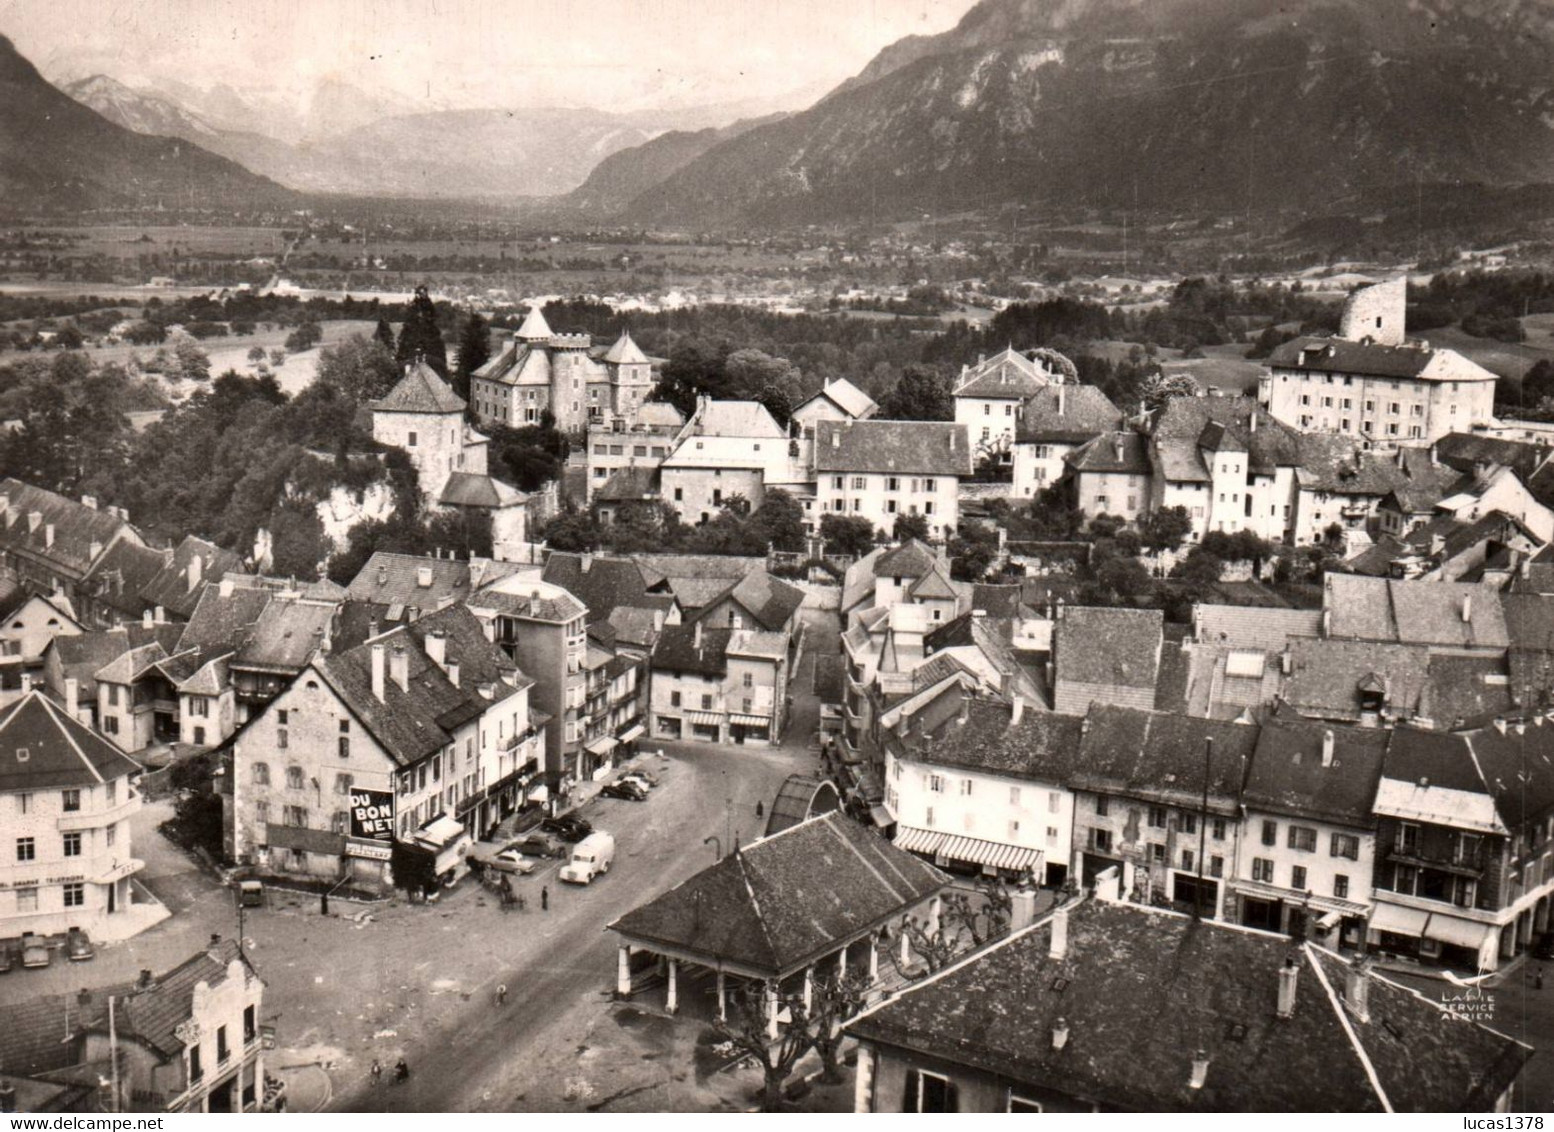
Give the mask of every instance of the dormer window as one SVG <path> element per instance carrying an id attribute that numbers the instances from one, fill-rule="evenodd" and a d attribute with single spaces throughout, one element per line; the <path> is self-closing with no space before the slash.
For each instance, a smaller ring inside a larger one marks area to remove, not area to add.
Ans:
<path id="1" fill-rule="evenodd" d="M 16 761 L 19 763 L 24 763 L 30 760 L 30 750 L 25 747 L 16 748 Z"/>

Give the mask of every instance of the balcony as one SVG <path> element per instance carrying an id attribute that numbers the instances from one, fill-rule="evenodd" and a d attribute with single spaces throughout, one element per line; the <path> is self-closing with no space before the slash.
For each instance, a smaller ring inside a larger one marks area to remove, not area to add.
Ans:
<path id="1" fill-rule="evenodd" d="M 56 828 L 61 832 L 83 831 L 103 827 L 128 818 L 140 811 L 141 799 L 138 794 L 124 799 L 112 806 L 104 809 L 82 810 L 62 813 L 56 821 Z"/>
<path id="2" fill-rule="evenodd" d="M 1386 858 L 1390 863 L 1424 869 L 1430 869 L 1475 879 L 1481 879 L 1491 857 L 1486 846 L 1481 845 L 1474 852 L 1467 854 L 1446 853 L 1427 851 L 1418 846 L 1413 846 L 1406 849 L 1396 846 L 1387 853 Z"/>

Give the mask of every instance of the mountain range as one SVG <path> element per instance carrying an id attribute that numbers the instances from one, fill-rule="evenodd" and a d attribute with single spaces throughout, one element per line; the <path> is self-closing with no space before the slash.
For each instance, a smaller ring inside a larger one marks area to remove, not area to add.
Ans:
<path id="1" fill-rule="evenodd" d="M 0 35 L 0 203 L 8 210 L 78 211 L 129 206 L 231 210 L 286 206 L 294 203 L 297 195 L 233 162 L 179 138 L 141 134 L 119 126 L 50 85 L 6 37 Z"/>
<path id="2" fill-rule="evenodd" d="M 1406 187 L 1551 183 L 1554 171 L 1554 7 L 1540 0 L 1201 0 L 981 0 L 950 32 L 898 41 L 810 109 L 716 142 L 619 209 L 632 222 L 708 227 L 891 217 L 1030 203 L 1099 208 L 1138 207 L 1194 213 L 1343 207 Z"/>

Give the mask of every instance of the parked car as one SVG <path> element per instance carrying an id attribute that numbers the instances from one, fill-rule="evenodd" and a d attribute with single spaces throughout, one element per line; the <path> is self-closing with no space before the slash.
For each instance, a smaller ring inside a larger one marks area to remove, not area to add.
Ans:
<path id="1" fill-rule="evenodd" d="M 1554 961 L 1554 930 L 1544 933 L 1536 942 L 1533 953 L 1536 959 L 1542 961 Z"/>
<path id="2" fill-rule="evenodd" d="M 95 958 L 95 951 L 87 935 L 83 930 L 76 928 L 71 928 L 67 936 L 65 951 L 66 956 L 69 961 L 86 961 Z"/>
<path id="3" fill-rule="evenodd" d="M 569 843 L 580 842 L 593 832 L 592 824 L 585 819 L 570 814 L 545 819 L 540 827 L 543 832 L 552 833 Z"/>
<path id="4" fill-rule="evenodd" d="M 14 954 L 11 948 L 8 944 L 0 944 L 0 974 L 9 972 L 15 964 L 15 959 Z"/>
<path id="5" fill-rule="evenodd" d="M 569 851 L 553 837 L 537 832 L 528 835 L 512 843 L 509 847 L 522 852 L 525 856 L 537 858 L 563 858 L 569 855 Z"/>
<path id="6" fill-rule="evenodd" d="M 640 787 L 645 793 L 658 785 L 657 780 L 640 771 L 632 771 L 622 775 L 619 781 L 633 783 Z"/>
<path id="7" fill-rule="evenodd" d="M 608 872 L 613 860 L 615 849 L 615 840 L 609 832 L 599 831 L 591 834 L 574 847 L 572 858 L 559 872 L 559 878 L 565 882 L 588 885 L 594 877 Z"/>
<path id="8" fill-rule="evenodd" d="M 21 957 L 22 965 L 29 968 L 50 966 L 51 956 L 49 950 L 41 940 L 28 939 L 23 941 Z"/>
<path id="9" fill-rule="evenodd" d="M 624 780 L 607 784 L 601 788 L 600 792 L 603 796 L 622 800 L 645 801 L 647 796 L 646 790 L 634 782 Z"/>
<path id="10" fill-rule="evenodd" d="M 526 856 L 520 851 L 515 848 L 509 847 L 496 854 L 490 862 L 490 867 L 498 871 L 526 875 L 534 871 L 538 863 L 535 859 Z"/>

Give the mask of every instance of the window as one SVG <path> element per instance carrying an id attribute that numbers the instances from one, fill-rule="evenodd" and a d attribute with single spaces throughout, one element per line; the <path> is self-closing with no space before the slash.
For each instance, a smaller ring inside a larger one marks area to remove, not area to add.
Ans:
<path id="1" fill-rule="evenodd" d="M 81 855 L 82 849 L 82 837 L 80 832 L 68 832 L 63 835 L 63 856 L 68 857 L 76 857 Z"/>
<path id="2" fill-rule="evenodd" d="M 1009 787 L 1009 805 L 1016 806 L 1020 805 L 1021 792 L 1020 787 Z"/>
<path id="3" fill-rule="evenodd" d="M 204 1075 L 200 1046 L 196 1044 L 189 1047 L 189 1079 L 191 1084 L 201 1081 Z"/>
<path id="4" fill-rule="evenodd" d="M 1151 828 L 1161 829 L 1166 828 L 1167 822 L 1167 813 L 1164 807 L 1152 805 L 1148 811 L 1148 823 Z"/>
<path id="5" fill-rule="evenodd" d="M 1059 831 L 1058 827 L 1048 826 L 1046 829 L 1046 840 L 1048 845 L 1057 845 L 1059 837 Z M 1017 826 L 1018 823 L 1013 823 Z"/>
<path id="6" fill-rule="evenodd" d="M 334 793 L 341 795 L 345 795 L 349 794 L 354 782 L 353 775 L 346 773 L 336 774 L 334 786 Z"/>
<path id="7" fill-rule="evenodd" d="M 670 693 L 670 702 L 672 707 L 677 708 L 681 707 L 681 693 L 678 691 L 674 691 Z"/>
<path id="8" fill-rule="evenodd" d="M 864 490 L 867 485 L 867 479 L 863 476 L 854 476 L 852 482 L 852 488 L 855 490 Z"/>
<path id="9" fill-rule="evenodd" d="M 1210 856 L 1210 875 L 1217 878 L 1223 876 L 1224 864 L 1224 860 L 1222 856 L 1216 855 Z"/>
<path id="10" fill-rule="evenodd" d="M 1398 830 L 1398 838 L 1397 847 L 1399 852 L 1412 855 L 1417 854 L 1419 842 L 1420 827 L 1416 824 L 1410 823 L 1400 823 Z"/>
<path id="11" fill-rule="evenodd" d="M 111 848 L 115 846 L 117 823 L 105 826 L 105 843 L 106 847 Z"/>
<path id="12" fill-rule="evenodd" d="M 1459 832 L 1456 837 L 1456 842 L 1454 848 L 1454 863 L 1461 865 L 1468 865 L 1475 864 L 1479 849 L 1480 838 L 1476 835 L 1463 832 Z"/>
<path id="13" fill-rule="evenodd" d="M 308 812 L 305 807 L 295 806 L 286 806 L 283 810 L 283 824 L 290 827 L 299 828 L 307 828 L 308 822 Z"/>
<path id="14" fill-rule="evenodd" d="M 1340 874 L 1334 876 L 1333 885 L 1333 895 L 1337 898 L 1347 898 L 1349 894 L 1349 878 L 1345 875 Z"/>
<path id="15" fill-rule="evenodd" d="M 1263 845 L 1272 846 L 1277 844 L 1277 822 L 1265 819 L 1262 824 L 1261 840 Z"/>
<path id="16" fill-rule="evenodd" d="M 279 726 L 287 726 L 289 723 L 289 709 L 277 709 L 277 722 Z"/>
<path id="17" fill-rule="evenodd" d="M 74 812 L 81 810 L 81 793 L 79 789 L 69 789 L 62 791 L 62 809 L 66 812 Z"/>
<path id="18" fill-rule="evenodd" d="M 1103 817 L 1109 815 L 1109 797 L 1104 795 L 1097 795 L 1095 805 L 1096 814 Z"/>
<path id="19" fill-rule="evenodd" d="M 276 743 L 277 749 L 288 749 L 289 745 L 289 734 L 286 728 L 282 727 L 277 729 L 276 738 Z"/>
<path id="20" fill-rule="evenodd" d="M 753 687 L 753 673 L 747 672 L 742 674 L 742 687 L 749 688 Z"/>
<path id="21" fill-rule="evenodd" d="M 201 718 L 207 718 L 209 713 L 209 703 L 207 698 L 202 696 L 192 696 L 189 698 L 190 716 Z"/>
<path id="22" fill-rule="evenodd" d="M 303 769 L 299 766 L 293 765 L 287 767 L 286 776 L 286 785 L 288 789 L 302 789 L 304 785 Z"/>
<path id="23" fill-rule="evenodd" d="M 244 1008 L 243 1021 L 244 1045 L 254 1042 L 258 1035 L 257 1031 L 256 1008 L 253 1004 Z"/>
<path id="24" fill-rule="evenodd" d="M 934 809 L 930 806 L 925 809 L 925 826 L 932 828 L 935 824 Z"/>
<path id="25" fill-rule="evenodd" d="M 960 780 L 960 788 L 959 792 L 961 796 L 970 797 L 973 791 L 973 780 L 967 778 Z"/>
<path id="26" fill-rule="evenodd" d="M 16 860 L 21 861 L 30 861 L 35 860 L 35 841 L 33 837 L 22 837 L 16 839 Z"/>
<path id="27" fill-rule="evenodd" d="M 268 825 L 270 816 L 270 803 L 267 801 L 259 801 L 254 804 L 255 816 L 259 823 Z"/>
<path id="28" fill-rule="evenodd" d="M 1158 843 L 1149 843 L 1150 860 L 1155 863 L 1164 863 L 1165 859 L 1165 845 Z"/>
<path id="29" fill-rule="evenodd" d="M 1010 1113 L 1029 1112 L 1043 1113 L 1044 1109 L 1040 1103 L 1018 1096 L 1011 1091 L 1008 1097 L 1006 1111 Z"/>
<path id="30" fill-rule="evenodd" d="M 1181 869 L 1188 871 L 1194 870 L 1195 865 L 1195 859 L 1193 850 L 1189 849 L 1183 849 L 1181 853 Z"/>
<path id="31" fill-rule="evenodd" d="M 1273 875 L 1273 861 L 1269 859 L 1254 858 L 1252 862 L 1252 879 L 1256 882 L 1272 883 Z"/>
<path id="32" fill-rule="evenodd" d="M 1189 812 L 1181 815 L 1180 822 L 1180 829 L 1182 833 L 1187 835 L 1196 834 L 1197 830 L 1197 815 Z"/>
<path id="33" fill-rule="evenodd" d="M 417 432 L 412 430 L 407 433 L 407 447 L 417 447 Z"/>
<path id="34" fill-rule="evenodd" d="M 701 697 L 701 704 L 702 710 L 711 710 L 713 705 L 713 697 L 709 694 L 703 694 Z"/>
<path id="35" fill-rule="evenodd" d="M 1292 866 L 1291 875 L 1291 887 L 1297 890 L 1307 890 L 1307 868 L 1303 866 Z"/>
<path id="36" fill-rule="evenodd" d="M 255 785 L 262 785 L 267 786 L 270 782 L 270 777 L 268 765 L 263 762 L 255 762 L 252 766 L 252 780 Z"/>
<path id="37" fill-rule="evenodd" d="M 1098 829 L 1091 829 L 1091 843 L 1094 850 L 1101 853 L 1110 853 L 1112 849 L 1112 834 L 1110 830 Z"/>
<path id="38" fill-rule="evenodd" d="M 1050 791 L 1048 797 L 1048 803 L 1049 813 L 1061 813 L 1062 793 L 1057 791 Z"/>
<path id="39" fill-rule="evenodd" d="M 1224 840 L 1227 832 L 1227 826 L 1226 819 L 1222 817 L 1217 817 L 1212 819 L 1211 826 L 1211 835 L 1216 840 Z"/>
<path id="40" fill-rule="evenodd" d="M 63 885 L 63 903 L 66 908 L 79 907 L 84 907 L 84 883 L 76 882 Z"/>
<path id="41" fill-rule="evenodd" d="M 1414 866 L 1399 865 L 1395 867 L 1393 890 L 1398 892 L 1411 895 L 1415 893 L 1418 870 Z"/>
<path id="42" fill-rule="evenodd" d="M 1293 825 L 1289 827 L 1287 839 L 1289 847 L 1304 852 L 1314 852 L 1316 848 L 1317 832 L 1314 828 Z"/>
<path id="43" fill-rule="evenodd" d="M 1354 860 L 1358 860 L 1359 838 L 1354 835 L 1333 833 L 1331 837 L 1330 856 Z"/>
<path id="44" fill-rule="evenodd" d="M 912 1070 L 906 1074 L 904 1102 L 902 1108 L 903 1112 L 934 1113 L 950 1113 L 958 1111 L 956 1087 L 948 1078 L 928 1071 Z"/>
<path id="45" fill-rule="evenodd" d="M 16 889 L 16 896 L 17 902 L 16 909 L 19 914 L 34 913 L 38 911 L 38 890 L 33 888 Z"/>
<path id="46" fill-rule="evenodd" d="M 927 775 L 927 788 L 930 792 L 937 793 L 944 793 L 944 780 L 941 775 L 933 774 Z"/>
<path id="47" fill-rule="evenodd" d="M 223 1063 L 229 1058 L 230 1054 L 227 1038 L 227 1027 L 224 1025 L 217 1027 L 217 1053 L 218 1063 Z"/>

